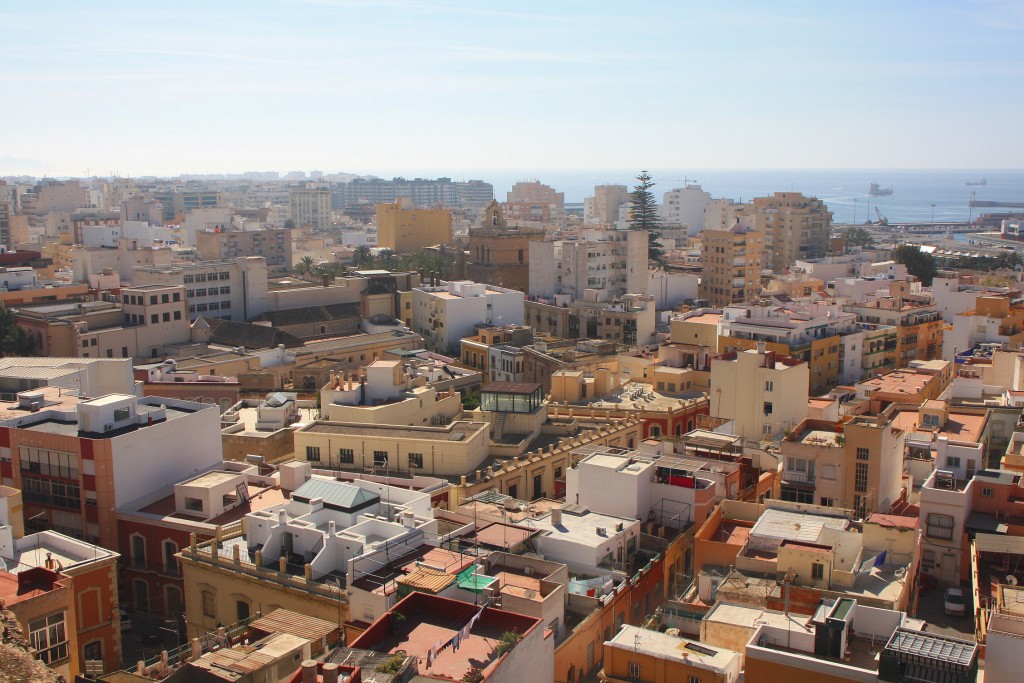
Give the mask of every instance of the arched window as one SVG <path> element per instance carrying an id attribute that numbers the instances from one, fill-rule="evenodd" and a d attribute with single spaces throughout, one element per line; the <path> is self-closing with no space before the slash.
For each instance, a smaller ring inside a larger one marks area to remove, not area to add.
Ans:
<path id="1" fill-rule="evenodd" d="M 652 425 L 650 428 L 650 437 L 657 438 L 661 436 L 661 427 L 658 425 Z"/>
<path id="2" fill-rule="evenodd" d="M 175 556 L 179 549 L 178 544 L 174 541 L 169 539 L 165 539 L 162 544 L 163 568 L 163 572 L 168 575 L 179 576 L 178 562 Z"/>
<path id="3" fill-rule="evenodd" d="M 166 616 L 171 617 L 176 617 L 184 613 L 184 606 L 183 597 L 181 589 L 176 586 L 167 585 L 164 589 L 165 595 L 165 604 Z"/>
<path id="4" fill-rule="evenodd" d="M 131 560 L 133 567 L 142 569 L 146 568 L 146 541 L 143 535 L 137 533 L 130 536 Z"/>

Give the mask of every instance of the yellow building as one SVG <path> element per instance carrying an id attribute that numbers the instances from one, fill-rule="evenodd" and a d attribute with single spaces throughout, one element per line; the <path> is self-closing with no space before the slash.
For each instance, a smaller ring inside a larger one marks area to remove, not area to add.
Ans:
<path id="1" fill-rule="evenodd" d="M 828 255 L 832 214 L 822 200 L 805 196 L 798 192 L 776 192 L 772 196 L 755 198 L 751 205 L 754 228 L 765 235 L 766 266 L 780 274 L 798 260 L 823 257 Z"/>
<path id="2" fill-rule="evenodd" d="M 764 241 L 762 233 L 748 229 L 737 223 L 733 228 L 724 230 L 706 230 L 702 233 L 703 247 L 702 261 L 701 298 L 706 299 L 711 306 L 722 307 L 737 303 L 744 303 L 756 297 L 761 291 L 761 276 Z"/>
<path id="3" fill-rule="evenodd" d="M 670 320 L 671 343 L 684 344 L 689 344 L 710 349 L 713 353 L 717 353 L 719 349 L 719 323 L 722 318 L 721 310 L 699 309 L 685 313 Z"/>
<path id="4" fill-rule="evenodd" d="M 711 647 L 691 639 L 678 637 L 626 624 L 612 638 L 604 643 L 604 667 L 598 677 L 603 683 L 633 683 L 640 681 L 647 683 L 733 683 L 739 680 L 742 662 L 740 653 L 720 647 Z"/>
<path id="5" fill-rule="evenodd" d="M 377 246 L 399 253 L 405 253 L 440 244 L 450 244 L 452 240 L 452 213 L 446 209 L 414 209 L 411 200 L 404 197 L 392 204 L 378 204 L 376 208 L 377 226 Z"/>

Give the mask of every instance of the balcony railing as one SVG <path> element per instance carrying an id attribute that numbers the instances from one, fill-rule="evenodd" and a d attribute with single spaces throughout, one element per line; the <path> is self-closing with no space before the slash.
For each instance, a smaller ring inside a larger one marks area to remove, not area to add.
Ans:
<path id="1" fill-rule="evenodd" d="M 813 485 L 815 482 L 815 477 L 814 473 L 810 473 L 793 470 L 784 470 L 782 478 L 784 482 L 793 483 L 806 484 Z"/>

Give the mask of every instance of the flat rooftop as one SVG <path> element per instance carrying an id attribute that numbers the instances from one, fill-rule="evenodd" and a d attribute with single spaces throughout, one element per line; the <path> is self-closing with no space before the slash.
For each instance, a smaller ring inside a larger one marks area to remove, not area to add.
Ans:
<path id="1" fill-rule="evenodd" d="M 806 633 L 813 633 L 814 629 L 811 623 L 812 616 L 792 613 L 787 615 L 786 613 L 752 606 L 721 602 L 717 602 L 708 613 L 704 620 L 711 623 L 755 629 L 762 623 L 784 629 Z"/>
<path id="2" fill-rule="evenodd" d="M 635 652 L 644 652 L 665 660 L 682 663 L 699 668 L 715 671 L 721 671 L 740 658 L 739 653 L 720 647 L 712 647 L 701 643 L 695 639 L 683 638 L 630 625 L 623 625 L 608 643 L 615 647 Z"/>
<path id="3" fill-rule="evenodd" d="M 955 441 L 979 442 L 988 417 L 984 414 L 974 414 L 958 411 L 954 408 L 950 408 L 946 422 L 935 432 L 936 436 L 946 436 Z M 912 409 L 901 409 L 894 412 L 892 416 L 892 425 L 910 434 L 919 430 L 921 420 L 920 411 Z"/>
<path id="4" fill-rule="evenodd" d="M 475 422 L 457 421 L 446 427 L 423 427 L 413 428 L 390 425 L 371 425 L 356 423 L 346 423 L 322 421 L 318 420 L 303 428 L 303 432 L 334 434 L 342 434 L 352 436 L 386 436 L 390 438 L 397 438 L 448 441 L 458 441 L 488 428 L 488 424 L 484 422 Z"/>
<path id="5" fill-rule="evenodd" d="M 47 418 L 34 423 L 20 426 L 19 428 L 29 431 L 75 437 L 82 436 L 94 439 L 104 439 L 116 437 L 121 435 L 161 424 L 165 422 L 179 419 L 196 411 L 168 405 L 164 409 L 164 419 L 156 420 L 152 423 L 130 424 L 109 432 L 85 432 L 80 430 L 78 421 L 68 422 L 62 421 L 52 418 Z M 140 404 L 136 407 L 138 415 L 143 415 L 160 410 L 160 406 Z"/>

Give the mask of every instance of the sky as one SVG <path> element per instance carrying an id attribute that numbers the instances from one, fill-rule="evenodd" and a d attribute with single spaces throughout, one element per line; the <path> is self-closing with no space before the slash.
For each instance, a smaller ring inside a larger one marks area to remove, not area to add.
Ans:
<path id="1" fill-rule="evenodd" d="M 309 170 L 399 175 L 425 169 L 456 177 L 459 169 L 694 168 L 733 169 L 766 168 L 1019 168 L 1024 166 L 1024 138 L 1018 126 L 1024 103 L 1024 3 L 999 1 L 693 2 L 347 0 L 118 2 L 59 0 L 36 3 L 0 1 L 0 174 L 83 176 Z"/>

